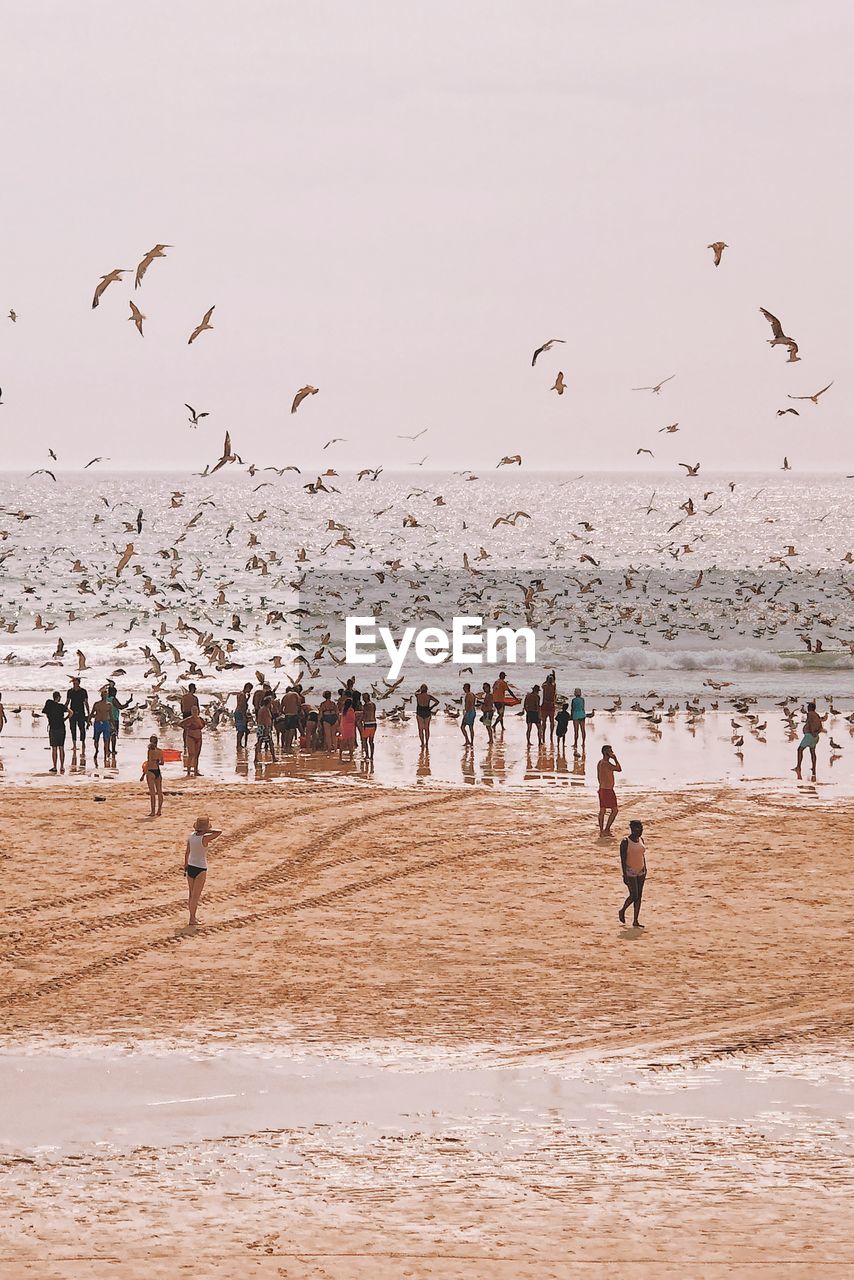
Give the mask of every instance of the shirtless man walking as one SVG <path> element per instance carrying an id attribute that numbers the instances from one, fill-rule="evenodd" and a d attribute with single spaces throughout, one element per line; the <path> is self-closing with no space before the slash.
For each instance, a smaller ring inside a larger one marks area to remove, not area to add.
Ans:
<path id="1" fill-rule="evenodd" d="M 600 836 L 609 836 L 618 810 L 618 805 L 614 787 L 616 772 L 622 772 L 621 765 L 611 747 L 606 745 L 602 747 L 602 756 L 597 765 L 599 809 L 598 822 Z M 605 819 L 606 813 L 610 814 L 606 824 Z"/>
<path id="2" fill-rule="evenodd" d="M 502 671 L 492 687 L 492 693 L 495 716 L 495 728 L 500 727 L 504 731 L 504 713 L 507 697 L 517 697 L 506 680 L 506 672 Z"/>
<path id="3" fill-rule="evenodd" d="M 463 715 L 461 725 L 461 730 L 466 746 L 474 746 L 474 727 L 477 701 L 469 682 L 463 684 Z"/>

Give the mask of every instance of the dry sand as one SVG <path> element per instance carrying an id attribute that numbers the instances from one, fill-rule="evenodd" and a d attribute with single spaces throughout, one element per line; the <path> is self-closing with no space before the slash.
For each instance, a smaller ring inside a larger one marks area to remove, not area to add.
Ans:
<path id="1" fill-rule="evenodd" d="M 0 867 L 4 897 L 0 1002 L 7 1045 L 99 1038 L 122 1044 L 164 1038 L 203 1045 L 258 1043 L 340 1054 L 393 1043 L 428 1053 L 465 1048 L 493 1062 L 534 1063 L 547 1054 L 687 1065 L 772 1053 L 851 1053 L 850 901 L 854 806 L 815 807 L 720 789 L 629 799 L 619 818 L 644 817 L 651 847 L 643 934 L 620 929 L 615 914 L 623 896 L 616 843 L 597 840 L 588 797 L 418 788 L 407 791 L 303 783 L 241 790 L 201 782 L 167 798 L 165 817 L 152 823 L 140 788 L 114 784 L 99 804 L 91 788 L 5 789 L 0 796 Z M 58 1277 L 164 1275 L 328 1277 L 558 1277 L 580 1275 L 846 1275 L 854 1237 L 844 1198 L 852 1188 L 849 1134 L 832 1126 L 622 1124 L 612 1131 L 570 1129 L 548 1112 L 471 1128 L 446 1101 L 443 1133 L 375 1133 L 337 1124 L 132 1150 L 8 1156 L 2 1165 L 2 1210 L 17 1213 L 0 1245 L 0 1276 Z M 185 929 L 182 840 L 199 810 L 227 832 L 213 854 L 198 932 Z"/>

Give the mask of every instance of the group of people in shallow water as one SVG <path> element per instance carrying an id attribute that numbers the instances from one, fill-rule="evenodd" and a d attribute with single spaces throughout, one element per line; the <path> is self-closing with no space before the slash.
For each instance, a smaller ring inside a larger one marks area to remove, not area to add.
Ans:
<path id="1" fill-rule="evenodd" d="M 289 686 L 280 697 L 266 682 L 254 689 L 250 681 L 238 692 L 234 718 L 237 752 L 248 751 L 250 731 L 254 730 L 254 757 L 257 764 L 266 758 L 275 763 L 278 752 L 291 752 L 297 744 L 306 752 L 320 751 L 337 752 L 340 760 L 353 760 L 358 743 L 365 761 L 373 762 L 378 710 L 370 694 L 361 692 L 355 688 L 355 677 L 351 677 L 335 696 L 327 689 L 317 703 L 310 702 L 299 686 Z"/>
<path id="2" fill-rule="evenodd" d="M 573 750 L 575 754 L 584 754 L 586 747 L 586 721 L 595 714 L 587 711 L 582 689 L 576 687 L 571 700 L 558 697 L 555 671 L 551 671 L 541 684 L 535 684 L 522 700 L 508 683 L 506 673 L 502 671 L 494 682 L 484 682 L 479 693 L 474 692 L 467 681 L 463 686 L 463 711 L 461 730 L 466 747 L 473 747 L 475 726 L 478 716 L 486 731 L 488 742 L 492 743 L 496 730 L 505 728 L 504 717 L 507 708 L 518 706 L 521 700 L 526 727 L 526 744 L 531 747 L 532 734 L 536 732 L 538 743 L 543 744 L 548 736 L 550 744 L 557 742 L 558 751 L 565 751 L 569 725 L 573 727 Z M 428 694 L 426 685 L 422 685 L 416 696 L 422 746 L 429 744 L 429 718 L 431 707 L 439 701 Z M 426 723 L 422 726 L 422 716 Z"/>
<path id="3" fill-rule="evenodd" d="M 100 689 L 98 699 L 90 706 L 88 692 L 82 685 L 80 677 L 71 677 L 71 686 L 63 701 L 60 693 L 56 690 L 41 709 L 48 722 L 48 735 L 52 759 L 51 773 L 64 773 L 67 732 L 70 728 L 73 754 L 75 758 L 79 739 L 81 759 L 85 760 L 88 728 L 93 728 L 94 764 L 98 764 L 99 751 L 102 751 L 105 764 L 116 757 L 120 716 L 120 712 L 131 705 L 132 698 L 123 703 L 119 700 L 116 686 L 111 679 Z"/>

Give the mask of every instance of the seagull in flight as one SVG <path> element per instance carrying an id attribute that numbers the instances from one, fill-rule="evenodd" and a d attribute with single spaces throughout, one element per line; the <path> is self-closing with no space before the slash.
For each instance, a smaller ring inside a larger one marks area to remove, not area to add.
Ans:
<path id="1" fill-rule="evenodd" d="M 658 383 L 651 386 L 634 387 L 632 390 L 637 391 L 650 391 L 656 394 L 660 394 L 663 385 L 677 376 L 674 374 L 662 380 Z"/>
<path id="2" fill-rule="evenodd" d="M 559 370 L 554 385 L 549 389 L 556 391 L 561 396 L 563 395 L 566 388 L 563 372 Z"/>
<path id="3" fill-rule="evenodd" d="M 98 456 L 99 457 L 95 457 L 85 464 L 83 469 L 87 469 L 93 465 L 104 461 L 108 461 L 111 459 Z"/>
<path id="4" fill-rule="evenodd" d="M 97 308 L 99 304 L 101 296 L 109 285 L 114 282 L 119 281 L 123 275 L 130 271 L 130 269 L 115 269 L 101 277 L 96 287 L 92 303 L 92 309 Z"/>
<path id="5" fill-rule="evenodd" d="M 343 442 L 347 442 L 345 438 L 332 438 L 324 444 L 321 451 L 328 449 L 332 444 Z"/>
<path id="6" fill-rule="evenodd" d="M 725 242 L 717 241 L 706 246 L 713 251 L 714 257 L 714 262 L 715 268 L 719 266 L 721 262 L 723 251 L 729 247 Z"/>
<path id="7" fill-rule="evenodd" d="M 185 402 L 184 402 L 191 415 L 189 420 L 191 427 L 197 427 L 201 418 L 209 416 L 209 412 L 205 411 L 197 412 L 192 406 Z"/>
<path id="8" fill-rule="evenodd" d="M 677 465 L 686 469 L 687 476 L 691 477 L 695 477 L 698 475 L 700 468 L 700 462 L 692 465 L 681 462 Z"/>
<path id="9" fill-rule="evenodd" d="M 797 342 L 784 334 L 781 323 L 778 318 L 761 306 L 759 310 L 772 326 L 773 338 L 768 340 L 770 346 L 782 345 L 788 347 L 788 362 L 795 362 L 800 360 L 798 353 L 799 348 Z"/>
<path id="10" fill-rule="evenodd" d="M 127 318 L 134 322 L 140 336 L 144 336 L 143 331 L 143 322 L 146 318 L 131 299 L 130 304 L 131 315 Z"/>
<path id="11" fill-rule="evenodd" d="M 428 428 L 425 428 L 420 431 L 414 435 L 398 435 L 397 438 L 402 439 L 413 441 L 419 438 L 427 432 Z"/>
<path id="12" fill-rule="evenodd" d="M 294 397 L 291 408 L 291 413 L 295 414 L 303 400 L 309 396 L 317 394 L 320 389 L 307 384 L 299 390 Z"/>
<path id="13" fill-rule="evenodd" d="M 515 465 L 522 466 L 522 456 L 517 454 L 518 455 L 506 456 L 502 457 L 498 464 L 496 464 L 496 469 L 508 465 Z"/>
<path id="14" fill-rule="evenodd" d="M 535 366 L 538 358 L 542 353 L 550 350 L 555 343 L 565 343 L 565 340 L 555 338 L 549 340 L 535 350 L 532 359 L 532 367 Z"/>
<path id="15" fill-rule="evenodd" d="M 808 400 L 817 406 L 820 395 L 821 397 L 835 383 L 832 381 L 819 391 L 811 395 L 803 396 L 795 396 L 789 395 L 788 398 L 793 400 L 800 401 Z"/>
<path id="16" fill-rule="evenodd" d="M 174 246 L 163 244 L 156 244 L 152 249 L 147 252 L 136 268 L 134 288 L 139 288 L 147 269 L 156 258 L 166 256 L 164 251 Z"/>
<path id="17" fill-rule="evenodd" d="M 188 345 L 192 344 L 199 335 L 206 330 L 212 330 L 214 326 L 209 321 L 215 306 L 211 306 L 205 314 L 200 324 L 195 327 L 188 340 Z"/>

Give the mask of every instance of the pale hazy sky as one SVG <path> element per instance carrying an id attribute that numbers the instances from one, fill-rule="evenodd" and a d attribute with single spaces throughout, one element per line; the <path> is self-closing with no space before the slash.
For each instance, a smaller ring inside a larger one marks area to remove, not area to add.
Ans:
<path id="1" fill-rule="evenodd" d="M 843 0 L 537 0 L 231 1 L 30 0 L 3 5 L 3 237 L 0 243 L 0 318 L 13 306 L 19 323 L 0 319 L 1 467 L 43 466 L 49 444 L 71 468 L 99 452 L 116 465 L 198 467 L 217 456 L 226 425 L 246 460 L 313 465 L 330 436 L 349 438 L 322 456 L 338 467 L 404 464 L 427 453 L 430 466 L 489 466 L 503 453 L 523 452 L 526 467 L 632 468 L 639 444 L 657 451 L 641 468 L 702 460 L 704 467 L 777 467 L 785 451 L 797 468 L 854 468 L 852 353 L 852 7 Z M 111 286 L 94 313 L 89 303 L 100 274 L 132 266 L 159 240 L 176 246 L 133 295 L 131 282 Z M 774 311 L 801 345 L 802 363 L 788 366 L 757 309 Z M 787 393 L 811 393 L 834 379 L 819 407 L 777 419 Z M 188 348 L 188 333 L 213 303 L 215 329 Z M 291 418 L 291 395 L 306 381 L 322 389 Z M 126 319 L 132 295 L 148 318 L 144 340 Z M 186 426 L 185 400 L 212 413 L 198 432 Z M 568 340 L 530 369 L 533 348 L 553 336 Z M 629 388 L 678 373 L 658 398 Z M 716 271 L 706 244 L 720 237 L 732 246 Z M 559 367 L 569 387 L 562 399 L 548 390 Z M 429 433 L 412 446 L 394 436 L 425 427 Z M 682 432 L 666 439 L 656 429 L 676 419 Z"/>

